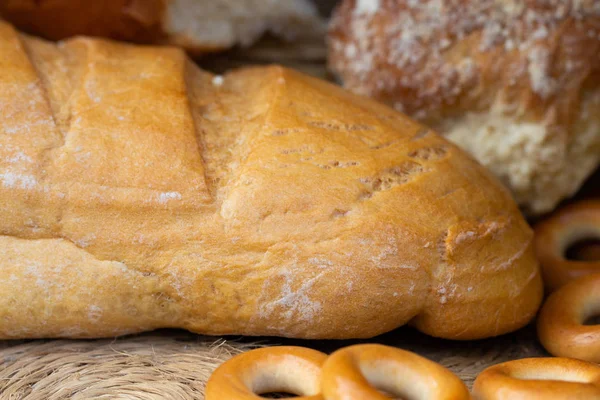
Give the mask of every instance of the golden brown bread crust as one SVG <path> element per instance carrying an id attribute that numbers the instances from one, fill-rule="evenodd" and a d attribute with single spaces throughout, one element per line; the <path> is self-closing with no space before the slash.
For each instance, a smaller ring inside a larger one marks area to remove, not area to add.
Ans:
<path id="1" fill-rule="evenodd" d="M 166 0 L 111 0 L 105 1 L 71 0 L 5 0 L 0 2 L 0 14 L 22 29 L 54 40 L 58 40 L 82 34 L 138 42 L 150 42 L 158 40 L 162 34 L 162 16 L 166 9 Z"/>
<path id="2" fill-rule="evenodd" d="M 542 284 L 532 245 L 532 233 L 505 189 L 484 169 L 458 149 L 421 125 L 382 105 L 313 78 L 279 67 L 247 68 L 219 78 L 198 69 L 177 49 L 132 46 L 81 37 L 58 46 L 18 34 L 10 25 L 0 23 L 0 199 L 0 337 L 98 337 L 174 326 L 208 334 L 276 335 L 309 338 L 369 337 L 409 323 L 432 335 L 458 339 L 486 337 L 518 329 L 532 318 L 541 302 Z"/>
<path id="3" fill-rule="evenodd" d="M 573 194 L 598 165 L 600 158 L 600 2 L 591 0 L 346 0 L 341 2 L 331 22 L 329 38 L 329 65 L 348 89 L 383 101 L 434 128 L 472 154 L 493 172 L 510 188 L 519 204 L 530 214 L 548 212 L 562 199 Z"/>
<path id="4" fill-rule="evenodd" d="M 474 400 L 530 399 L 536 398 L 553 400 L 580 399 L 600 399 L 600 367 L 596 364 L 569 358 L 553 357 L 542 357 L 540 358 L 528 358 L 510 361 L 491 366 L 480 373 L 474 383 L 472 393 Z"/>
<path id="5" fill-rule="evenodd" d="M 392 398 L 416 398 L 426 393 L 427 398 L 442 400 L 472 400 L 468 389 L 459 377 L 441 365 L 414 353 L 394 347 L 372 344 L 359 344 L 342 348 L 332 353 L 324 362 L 321 375 L 321 388 L 323 396 L 320 400 L 329 399 L 333 400 L 352 399 L 386 400 Z M 385 390 L 390 396 L 385 395 L 379 390 Z"/>
<path id="6" fill-rule="evenodd" d="M 567 258 L 567 250 L 578 242 L 593 239 L 600 238 L 600 200 L 586 200 L 570 204 L 558 210 L 546 219 L 537 223 L 535 229 L 534 245 L 538 259 L 541 265 L 543 279 L 548 290 L 553 291 L 573 280 L 582 276 L 594 273 L 600 273 L 600 258 L 576 259 Z M 585 248 L 580 249 L 581 255 L 585 257 Z M 593 256 L 594 249 L 592 246 L 588 251 L 593 254 L 587 256 Z"/>
<path id="7" fill-rule="evenodd" d="M 579 277 L 561 287 L 548 298 L 541 309 L 537 322 L 537 328 L 539 340 L 549 353 L 555 356 L 574 358 L 600 364 L 600 327 L 596 324 L 586 324 L 587 320 L 597 315 L 600 308 L 600 272 Z"/>
<path id="8" fill-rule="evenodd" d="M 274 347 L 259 348 L 244 352 L 228 360 L 219 366 L 210 377 L 206 383 L 205 400 L 244 400 L 260 398 L 262 394 L 275 392 L 296 393 L 301 400 L 325 400 L 321 394 L 321 368 L 327 358 L 326 354 L 306 347 L 288 346 L 272 346 Z"/>

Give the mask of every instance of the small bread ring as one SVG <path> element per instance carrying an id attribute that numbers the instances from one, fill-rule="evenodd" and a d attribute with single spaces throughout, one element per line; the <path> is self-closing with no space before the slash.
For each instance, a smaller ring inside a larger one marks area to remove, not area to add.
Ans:
<path id="1" fill-rule="evenodd" d="M 600 238 L 600 201 L 595 200 L 581 202 L 570 205 L 560 210 L 549 218 L 536 225 L 535 230 L 535 246 L 537 255 L 542 267 L 542 271 L 545 283 L 550 290 L 554 290 L 571 280 L 581 276 L 600 271 L 600 260 L 588 261 L 566 260 L 565 253 L 569 246 L 578 241 L 588 238 Z"/>
<path id="2" fill-rule="evenodd" d="M 600 367 L 594 364 L 578 360 L 563 358 L 527 358 L 494 365 L 486 369 L 476 378 L 473 388 L 473 399 L 478 400 L 498 400 L 503 399 L 538 400 L 579 399 L 596 400 L 600 399 Z"/>
<path id="3" fill-rule="evenodd" d="M 208 380 L 205 393 L 205 400 L 252 400 L 263 399 L 260 394 L 276 392 L 285 392 L 299 395 L 298 400 L 322 400 L 320 382 L 322 365 L 327 357 L 324 353 L 307 348 L 291 346 L 280 346 L 252 350 L 236 356 L 227 361 L 217 368 Z"/>
<path id="4" fill-rule="evenodd" d="M 413 353 L 392 347 L 374 344 L 350 346 L 336 351 L 328 358 L 323 367 L 322 374 L 322 390 L 325 400 L 359 399 L 380 400 L 390 399 L 378 391 L 375 387 L 403 398 L 418 399 L 455 400 L 470 399 L 468 389 L 458 377 L 442 366 L 427 359 Z"/>
<path id="5" fill-rule="evenodd" d="M 564 286 L 555 292 L 547 299 L 540 312 L 537 324 L 539 339 L 543 346 L 553 355 L 573 358 L 600 363 L 600 325 L 583 325 L 586 319 L 600 313 L 600 273 L 582 277 Z"/>

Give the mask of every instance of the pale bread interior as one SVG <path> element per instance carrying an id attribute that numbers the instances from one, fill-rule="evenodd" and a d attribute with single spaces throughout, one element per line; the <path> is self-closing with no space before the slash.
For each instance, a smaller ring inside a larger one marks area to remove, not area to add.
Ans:
<path id="1" fill-rule="evenodd" d="M 324 20 L 320 17 L 314 4 L 307 0 L 280 1 L 276 0 L 218 0 L 207 2 L 200 2 L 196 0 L 174 0 L 169 3 L 164 24 L 165 31 L 174 37 L 176 42 L 188 46 L 206 48 L 228 48 L 235 45 L 248 46 L 252 44 L 267 32 L 287 40 L 295 39 L 307 36 L 323 35 L 326 27 Z"/>

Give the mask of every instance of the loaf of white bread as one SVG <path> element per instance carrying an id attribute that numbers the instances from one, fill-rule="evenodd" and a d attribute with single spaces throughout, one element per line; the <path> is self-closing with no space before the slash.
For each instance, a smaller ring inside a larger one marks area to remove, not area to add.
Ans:
<path id="1" fill-rule="evenodd" d="M 127 45 L 100 39 L 79 38 L 56 44 L 22 35 L 5 22 L 0 25 L 0 338 L 71 337 L 103 337 L 174 326 L 205 334 L 276 335 L 303 338 L 357 338 L 374 336 L 408 323 L 431 335 L 455 339 L 483 338 L 515 330 L 533 318 L 542 298 L 542 285 L 532 246 L 532 233 L 506 189 L 474 160 L 430 130 L 387 107 L 324 82 L 277 66 L 241 69 L 218 77 L 198 69 L 179 49 Z"/>

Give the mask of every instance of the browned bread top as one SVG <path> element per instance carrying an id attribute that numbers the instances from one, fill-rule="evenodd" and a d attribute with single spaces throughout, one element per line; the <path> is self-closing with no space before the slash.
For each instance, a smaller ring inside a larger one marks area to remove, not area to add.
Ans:
<path id="1" fill-rule="evenodd" d="M 393 103 L 401 110 L 424 120 L 434 121 L 462 112 L 466 108 L 479 111 L 495 99 L 492 93 L 510 87 L 512 95 L 505 101 L 523 103 L 531 119 L 542 118 L 549 103 L 565 101 L 564 96 L 576 96 L 580 86 L 592 73 L 600 74 L 600 2 L 587 0 L 344 0 L 335 12 L 330 31 L 331 66 L 351 89 Z"/>
<path id="2" fill-rule="evenodd" d="M 410 322 L 424 332 L 448 338 L 465 339 L 491 336 L 519 328 L 533 318 L 541 299 L 541 280 L 532 248 L 532 233 L 506 190 L 480 165 L 430 130 L 387 107 L 324 82 L 280 67 L 246 68 L 221 77 L 201 71 L 177 49 L 126 45 L 83 37 L 56 45 L 18 34 L 10 25 L 0 23 L 0 270 L 0 337 L 108 336 L 163 327 L 180 327 L 207 334 L 277 335 L 308 338 L 370 337 Z"/>
<path id="3" fill-rule="evenodd" d="M 131 41 L 145 42 L 158 40 L 161 35 L 161 17 L 166 10 L 167 2 L 163 0 L 116 0 L 100 1 L 78 0 L 5 0 L 0 3 L 0 15 L 26 31 L 42 35 L 50 39 L 56 40 L 84 34 L 91 36 L 98 36 Z"/>

